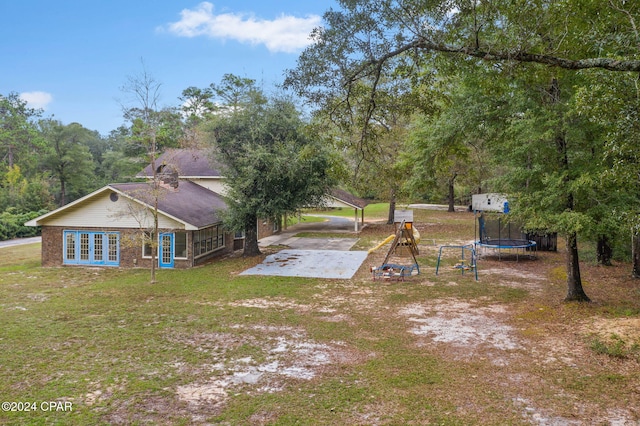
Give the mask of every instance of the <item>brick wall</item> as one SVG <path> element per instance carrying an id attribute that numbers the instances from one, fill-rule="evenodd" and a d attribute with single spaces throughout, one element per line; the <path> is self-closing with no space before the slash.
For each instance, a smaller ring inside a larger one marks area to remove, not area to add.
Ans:
<path id="1" fill-rule="evenodd" d="M 41 252 L 42 266 L 45 267 L 62 266 L 63 228 L 58 227 L 42 226 L 42 247 Z"/>
<path id="2" fill-rule="evenodd" d="M 280 220 L 268 220 L 258 219 L 258 239 L 260 239 L 279 233 L 281 230 Z M 277 224 L 277 227 L 273 226 Z M 274 231 L 274 227 L 276 228 Z"/>

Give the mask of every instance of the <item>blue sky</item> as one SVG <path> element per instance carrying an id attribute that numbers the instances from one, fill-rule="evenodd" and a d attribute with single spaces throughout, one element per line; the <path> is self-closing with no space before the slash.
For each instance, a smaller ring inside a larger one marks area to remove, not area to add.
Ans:
<path id="1" fill-rule="evenodd" d="M 196 0 L 0 0 L 0 96 L 16 92 L 29 102 L 29 106 L 43 109 L 45 117 L 52 117 L 66 124 L 77 122 L 104 135 L 123 124 L 121 104 L 127 104 L 127 95 L 122 90 L 128 77 L 140 75 L 144 67 L 162 85 L 160 106 L 178 106 L 180 93 L 189 86 L 204 87 L 219 81 L 226 72 L 262 81 L 267 89 L 283 81 L 283 70 L 295 67 L 297 56 L 307 43 L 309 30 L 323 23 L 320 16 L 330 8 L 337 8 L 336 0 L 284 0 L 278 1 L 250 0 L 214 0 L 203 2 Z"/>

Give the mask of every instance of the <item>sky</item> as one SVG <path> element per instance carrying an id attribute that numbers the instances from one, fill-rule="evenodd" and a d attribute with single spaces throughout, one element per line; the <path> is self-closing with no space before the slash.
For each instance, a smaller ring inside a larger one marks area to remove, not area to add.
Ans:
<path id="1" fill-rule="evenodd" d="M 145 69 L 160 84 L 160 106 L 179 106 L 181 91 L 192 86 L 203 88 L 219 81 L 227 73 L 254 79 L 267 90 L 284 81 L 283 72 L 296 66 L 297 57 L 310 41 L 308 35 L 314 27 L 321 26 L 323 13 L 331 8 L 338 9 L 337 0 L 213 0 L 209 1 L 187 0 L 0 0 L 0 96 L 16 93 L 32 107 L 43 109 L 43 115 L 60 121 L 64 124 L 76 122 L 105 136 L 124 123 L 122 108 L 137 106 L 123 88 L 129 78 L 139 77 Z"/>

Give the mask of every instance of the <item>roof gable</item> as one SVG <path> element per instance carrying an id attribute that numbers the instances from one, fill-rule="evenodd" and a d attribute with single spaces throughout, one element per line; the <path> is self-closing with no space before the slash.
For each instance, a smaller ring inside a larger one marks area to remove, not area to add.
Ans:
<path id="1" fill-rule="evenodd" d="M 53 225 L 72 226 L 104 226 L 129 228 L 141 226 L 135 221 L 141 218 L 134 218 L 135 213 L 127 214 L 127 209 L 117 204 L 118 197 L 112 198 L 113 194 L 120 195 L 146 209 L 151 209 L 154 203 L 150 183 L 125 183 L 108 185 L 84 197 L 26 223 L 27 226 Z M 183 227 L 191 230 L 204 228 L 221 222 L 220 212 L 227 209 L 226 203 L 220 195 L 196 184 L 186 181 L 180 181 L 177 189 L 161 186 L 158 198 L 158 205 L 159 215 L 163 218 L 161 227 Z"/>

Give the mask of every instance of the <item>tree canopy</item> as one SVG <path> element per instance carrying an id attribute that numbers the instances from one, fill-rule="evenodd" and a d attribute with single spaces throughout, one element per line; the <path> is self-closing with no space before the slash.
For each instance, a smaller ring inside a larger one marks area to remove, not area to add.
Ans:
<path id="1" fill-rule="evenodd" d="M 595 112 L 604 102 L 585 103 L 592 86 L 601 94 L 609 92 L 598 79 L 605 73 L 622 75 L 615 82 L 636 79 L 632 72 L 640 71 L 640 34 L 636 23 L 640 16 L 640 5 L 624 0 L 595 1 L 591 0 L 510 0 L 464 1 L 384 0 L 376 3 L 363 0 L 341 0 L 341 10 L 330 10 L 323 16 L 327 25 L 314 31 L 314 43 L 301 54 L 296 68 L 287 73 L 286 84 L 323 110 L 347 116 L 356 102 L 360 105 L 357 122 L 362 126 L 360 145 L 365 146 L 392 83 L 402 85 L 401 97 L 436 104 L 434 110 L 422 105 L 423 117 L 417 117 L 413 148 L 417 156 L 413 179 L 428 169 L 430 175 L 449 174 L 449 183 L 463 171 L 467 176 L 476 171 L 469 167 L 470 143 L 479 144 L 502 162 L 491 177 L 479 172 L 479 185 L 509 192 L 516 198 L 515 211 L 531 225 L 559 232 L 567 237 L 567 300 L 588 300 L 581 287 L 577 243 L 577 233 L 594 236 L 606 246 L 608 237 L 616 233 L 615 224 L 606 214 L 617 210 L 633 216 L 626 202 L 637 197 L 638 174 L 625 172 L 624 195 L 611 197 L 610 183 L 596 177 L 606 175 L 607 168 L 637 169 L 637 156 L 630 151 L 625 136 L 633 132 L 633 120 L 613 119 L 613 125 L 605 123 L 607 115 Z M 617 112 L 637 110 L 638 89 L 614 103 Z M 457 96 L 466 85 L 466 99 Z"/>
<path id="2" fill-rule="evenodd" d="M 227 224 L 233 229 L 245 231 L 245 256 L 260 254 L 257 241 L 257 220 L 269 219 L 279 221 L 283 215 L 293 213 L 307 205 L 319 204 L 334 181 L 329 172 L 331 158 L 326 148 L 307 132 L 300 113 L 293 102 L 285 97 L 268 98 L 256 88 L 252 81 L 233 79 L 233 89 L 231 95 L 221 98 L 232 104 L 214 117 L 206 127 L 215 148 L 215 157 L 222 165 L 228 191 L 226 198 L 229 209 L 226 215 Z"/>

